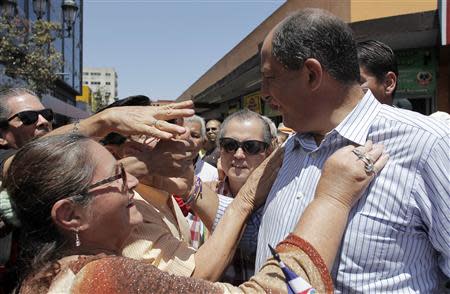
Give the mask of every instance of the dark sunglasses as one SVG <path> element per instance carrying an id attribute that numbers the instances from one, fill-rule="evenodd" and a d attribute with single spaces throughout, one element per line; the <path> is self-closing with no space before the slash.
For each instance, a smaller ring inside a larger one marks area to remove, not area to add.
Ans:
<path id="1" fill-rule="evenodd" d="M 206 128 L 207 133 L 208 132 L 211 131 L 215 131 L 219 129 L 217 128 L 214 127 L 210 128 Z"/>
<path id="2" fill-rule="evenodd" d="M 246 153 L 250 155 L 255 155 L 264 151 L 268 148 L 268 144 L 264 142 L 256 140 L 249 140 L 241 142 L 231 138 L 221 138 L 219 141 L 220 147 L 224 149 L 227 152 L 236 152 L 240 147 Z"/>
<path id="3" fill-rule="evenodd" d="M 97 182 L 93 184 L 88 187 L 88 190 L 91 190 L 95 188 L 103 185 L 109 183 L 113 182 L 121 178 L 122 180 L 122 186 L 124 192 L 126 190 L 127 180 L 126 172 L 122 163 L 119 164 L 120 171 L 119 173 L 113 176 Z"/>
<path id="4" fill-rule="evenodd" d="M 17 117 L 21 120 L 24 125 L 29 125 L 33 124 L 38 120 L 38 116 L 41 115 L 49 122 L 53 121 L 54 115 L 52 110 L 50 109 L 42 109 L 44 110 L 34 111 L 32 110 L 19 112 L 12 116 L 7 120 L 8 122 L 12 120 Z"/>

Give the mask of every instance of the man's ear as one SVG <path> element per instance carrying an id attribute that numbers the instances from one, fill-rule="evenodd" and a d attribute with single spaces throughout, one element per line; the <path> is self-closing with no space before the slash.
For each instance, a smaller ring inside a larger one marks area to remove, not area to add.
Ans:
<path id="1" fill-rule="evenodd" d="M 323 73 L 323 68 L 318 60 L 317 60 L 313 58 L 309 58 L 304 62 L 304 66 L 307 71 L 308 77 L 308 83 L 310 86 L 311 91 L 314 91 L 318 89 L 321 85 L 324 72 Z"/>
<path id="2" fill-rule="evenodd" d="M 83 223 L 83 214 L 79 206 L 69 199 L 61 199 L 56 202 L 53 206 L 51 212 L 51 216 L 55 224 L 61 229 L 65 231 L 78 231 Z"/>
<path id="3" fill-rule="evenodd" d="M 391 96 L 392 96 L 397 84 L 397 76 L 391 71 L 389 71 L 385 76 L 384 82 L 385 94 Z"/>

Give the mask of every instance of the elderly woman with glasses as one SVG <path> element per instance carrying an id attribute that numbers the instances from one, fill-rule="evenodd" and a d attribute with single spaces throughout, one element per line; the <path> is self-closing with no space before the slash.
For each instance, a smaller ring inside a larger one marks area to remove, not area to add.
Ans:
<path id="1" fill-rule="evenodd" d="M 212 229 L 214 230 L 225 210 L 238 193 L 253 171 L 271 154 L 273 147 L 272 143 L 274 139 L 269 123 L 264 117 L 248 109 L 244 109 L 233 114 L 226 118 L 222 125 L 218 137 L 218 141 L 220 148 L 220 165 L 225 177 L 222 181 L 214 183 L 213 187 L 218 194 L 219 202 L 217 214 Z M 254 274 L 254 258 L 256 251 L 256 244 L 260 214 L 257 212 L 251 215 L 247 223 L 247 227 L 240 242 L 231 265 L 225 272 L 223 280 L 237 285 L 246 280 Z"/>
<path id="2" fill-rule="evenodd" d="M 24 240 L 21 261 L 23 278 L 19 289 L 20 293 L 133 293 L 177 292 L 182 293 L 227 293 L 272 291 L 287 292 L 287 287 L 278 264 L 271 259 L 250 281 L 236 287 L 226 284 L 175 276 L 162 272 L 145 262 L 121 257 L 120 250 L 134 226 L 142 222 L 142 216 L 134 205 L 133 190 L 139 182 L 135 177 L 125 172 L 123 168 L 104 147 L 92 140 L 80 135 L 66 135 L 46 137 L 31 142 L 18 151 L 9 168 L 4 185 L 12 199 L 14 207 L 22 224 Z M 315 199 L 309 206 L 292 234 L 276 247 L 282 261 L 319 292 L 332 292 L 332 283 L 327 270 L 335 256 L 350 209 L 374 175 L 364 172 L 364 163 L 351 152 L 356 147 L 348 146 L 335 153 L 325 164 L 323 178 L 319 181 Z M 373 159 L 378 170 L 385 164 L 387 157 L 382 155 L 382 147 L 367 145 L 358 148 L 359 152 Z M 340 182 L 335 182 L 335 178 L 339 171 Z M 322 234 L 316 235 L 318 227 Z M 253 205 L 249 202 L 248 209 Z"/>
<path id="3" fill-rule="evenodd" d="M 43 137 L 31 142 L 18 151 L 9 168 L 4 184 L 13 201 L 13 205 L 21 222 L 24 241 L 21 260 L 23 278 L 19 289 L 20 293 L 200 293 L 247 293 L 267 291 L 286 292 L 287 287 L 278 263 L 271 259 L 251 280 L 238 287 L 167 274 L 144 262 L 121 257 L 120 250 L 134 226 L 142 222 L 142 216 L 135 206 L 133 189 L 139 184 L 135 177 L 125 172 L 123 168 L 104 147 L 92 140 L 77 134 Z M 327 268 L 331 266 L 344 230 L 349 211 L 374 176 L 364 171 L 364 163 L 354 154 L 355 146 L 346 146 L 330 157 L 324 167 L 323 176 L 318 185 L 315 198 L 305 211 L 293 233 L 278 245 L 276 249 L 282 261 L 302 278 L 302 287 L 314 287 L 320 292 L 332 292 L 332 284 Z M 369 144 L 358 148 L 358 154 L 363 154 L 375 161 L 375 168 L 380 171 L 388 158 L 382 154 L 383 147 Z"/>

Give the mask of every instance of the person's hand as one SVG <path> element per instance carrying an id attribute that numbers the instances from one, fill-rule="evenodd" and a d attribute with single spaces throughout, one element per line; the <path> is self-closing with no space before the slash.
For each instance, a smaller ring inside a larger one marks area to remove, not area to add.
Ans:
<path id="1" fill-rule="evenodd" d="M 125 166 L 129 172 L 138 178 L 149 175 L 156 175 L 164 177 L 178 177 L 186 173 L 188 168 L 192 165 L 192 156 L 193 144 L 186 140 L 173 139 L 169 140 L 162 140 L 157 143 L 155 147 L 151 147 L 137 142 L 127 142 L 124 148 L 123 156 L 129 159 L 123 161 Z"/>
<path id="2" fill-rule="evenodd" d="M 241 188 L 237 194 L 236 199 L 240 199 L 247 205 L 253 209 L 260 207 L 265 201 L 276 178 L 283 161 L 284 153 L 284 148 L 279 148 L 277 149 L 256 168 L 249 177 L 246 182 Z"/>
<path id="3" fill-rule="evenodd" d="M 372 141 L 368 141 L 364 146 L 357 147 L 350 145 L 342 148 L 338 150 L 328 158 L 323 167 L 321 176 L 316 189 L 315 197 L 335 201 L 340 204 L 349 209 L 357 202 L 369 184 L 385 165 L 389 157 L 387 154 L 383 154 L 384 147 L 381 145 L 372 145 Z M 374 162 L 375 172 L 365 172 L 366 163 L 353 153 L 355 149 L 361 154 L 363 154 Z"/>
<path id="4" fill-rule="evenodd" d="M 162 139 L 169 139 L 175 136 L 186 132 L 185 128 L 176 124 L 169 123 L 165 120 L 175 119 L 192 116 L 194 113 L 192 100 L 161 106 L 135 106 L 113 107 L 102 112 L 104 122 L 108 124 L 110 130 L 125 135 L 145 135 Z"/>
<path id="5" fill-rule="evenodd" d="M 143 177 L 138 180 L 144 184 L 167 192 L 173 195 L 182 196 L 188 194 L 191 190 L 193 185 L 194 179 L 194 170 L 193 165 L 189 166 L 184 173 L 184 174 L 179 177 L 163 177 L 158 175 L 148 176 Z"/>

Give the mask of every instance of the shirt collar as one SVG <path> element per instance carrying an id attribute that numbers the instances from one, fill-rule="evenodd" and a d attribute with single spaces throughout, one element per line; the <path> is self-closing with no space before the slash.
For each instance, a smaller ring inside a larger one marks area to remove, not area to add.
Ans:
<path id="1" fill-rule="evenodd" d="M 381 108 L 381 104 L 374 96 L 369 89 L 357 105 L 346 117 L 334 130 L 342 136 L 350 141 L 355 143 L 359 145 L 364 145 L 367 140 L 370 128 L 375 118 L 378 114 Z"/>
<path id="2" fill-rule="evenodd" d="M 370 90 L 367 90 L 367 92 L 356 106 L 345 118 L 340 124 L 327 134 L 327 136 L 333 133 L 337 133 L 344 138 L 359 145 L 364 145 L 367 139 L 370 128 L 374 119 L 379 112 L 381 107 L 381 103 L 377 101 Z M 286 143 L 287 150 L 292 150 L 301 147 L 307 150 L 315 150 L 317 147 L 312 135 L 309 133 L 298 133 L 291 137 L 290 137 Z"/>

